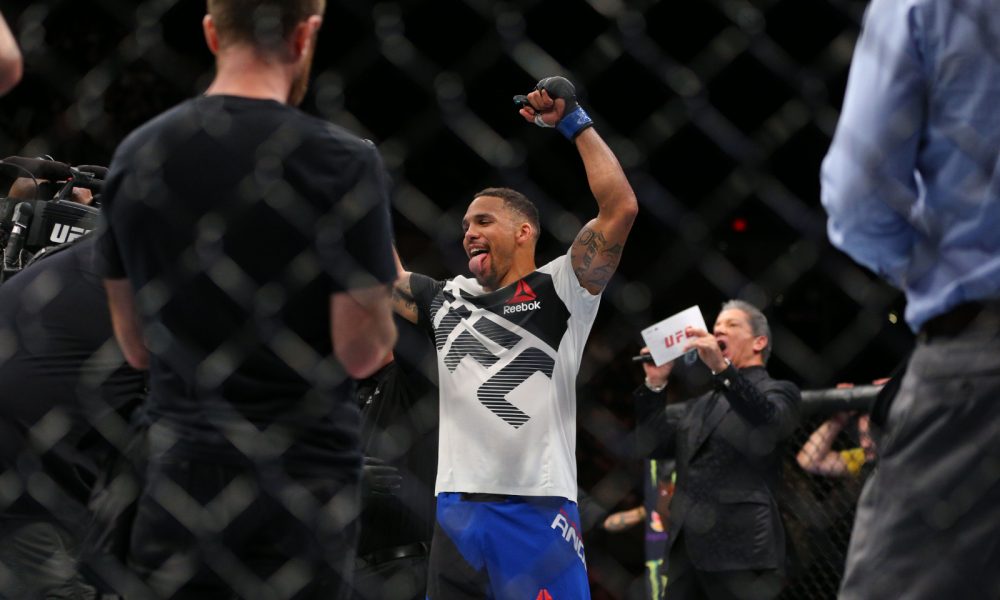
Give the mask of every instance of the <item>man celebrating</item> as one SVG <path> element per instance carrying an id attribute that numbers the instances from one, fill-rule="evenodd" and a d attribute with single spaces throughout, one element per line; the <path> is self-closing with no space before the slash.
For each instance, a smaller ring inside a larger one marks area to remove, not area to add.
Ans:
<path id="1" fill-rule="evenodd" d="M 441 414 L 437 491 L 437 520 L 431 550 L 428 596 L 431 600 L 458 598 L 587 598 L 589 592 L 576 498 L 575 425 L 575 383 L 583 348 L 597 311 L 601 292 L 614 272 L 637 211 L 636 198 L 618 162 L 576 100 L 573 85 L 562 77 L 544 78 L 525 99 L 520 113 L 527 121 L 558 130 L 574 143 L 584 163 L 590 188 L 598 204 L 598 215 L 581 230 L 568 253 L 537 269 L 534 248 L 540 232 L 537 208 L 523 195 L 508 188 L 489 188 L 476 194 L 463 219 L 463 243 L 474 279 L 460 276 L 442 283 L 417 274 L 403 273 L 397 285 L 397 312 L 428 330 L 438 350 Z"/>
<path id="2" fill-rule="evenodd" d="M 693 598 L 728 599 L 767 599 L 777 597 L 783 587 L 785 536 L 775 498 L 781 474 L 781 443 L 796 427 L 800 392 L 792 383 L 771 379 L 764 367 L 771 351 L 770 331 L 766 318 L 756 307 L 737 299 L 724 304 L 714 326 L 714 335 L 700 329 L 688 329 L 687 336 L 692 339 L 685 350 L 696 350 L 700 359 L 712 371 L 714 390 L 687 402 L 665 406 L 665 390 L 673 362 L 658 367 L 645 362 L 646 381 L 635 393 L 640 451 L 655 458 L 668 456 L 676 458 L 677 471 L 676 488 L 670 507 L 666 598 L 673 600 Z"/>
<path id="3" fill-rule="evenodd" d="M 373 373 L 395 341 L 389 283 L 397 276 L 392 256 L 385 175 L 374 145 L 293 108 L 303 97 L 324 4 L 321 0 L 209 0 L 203 33 L 217 60 L 217 74 L 205 95 L 181 104 L 133 132 L 116 151 L 104 194 L 106 221 L 99 240 L 115 332 L 130 365 L 151 369 L 149 467 L 133 530 L 130 562 L 162 597 L 231 597 L 337 598 L 346 594 L 352 569 L 360 456 L 358 445 L 360 421 L 350 378 Z"/>

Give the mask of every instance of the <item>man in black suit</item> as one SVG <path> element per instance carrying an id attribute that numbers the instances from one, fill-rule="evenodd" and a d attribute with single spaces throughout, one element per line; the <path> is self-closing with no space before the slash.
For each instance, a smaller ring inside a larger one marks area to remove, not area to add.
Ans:
<path id="1" fill-rule="evenodd" d="M 665 390 L 672 363 L 658 367 L 643 362 L 647 380 L 635 392 L 640 452 L 655 458 L 675 457 L 677 466 L 676 490 L 670 508 L 667 598 L 758 599 L 776 598 L 784 584 L 785 536 L 775 499 L 781 475 L 781 443 L 796 427 L 800 392 L 793 383 L 771 379 L 764 367 L 771 351 L 770 332 L 765 316 L 754 306 L 735 299 L 724 304 L 713 328 L 714 335 L 703 330 L 688 329 L 688 350 L 694 350 L 712 373 L 713 390 L 687 402 L 665 406 Z"/>

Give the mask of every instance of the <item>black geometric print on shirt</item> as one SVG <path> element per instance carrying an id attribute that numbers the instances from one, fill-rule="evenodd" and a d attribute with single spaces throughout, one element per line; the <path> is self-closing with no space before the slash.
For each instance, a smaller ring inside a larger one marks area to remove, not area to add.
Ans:
<path id="1" fill-rule="evenodd" d="M 471 317 L 471 312 L 466 306 L 460 306 L 456 308 L 449 308 L 448 312 L 435 330 L 435 340 L 436 346 L 439 351 L 443 348 L 449 336 L 458 324 L 463 320 Z M 437 314 L 433 312 L 430 314 Z"/>
<path id="2" fill-rule="evenodd" d="M 513 360 L 480 386 L 477 394 L 479 401 L 492 412 L 516 429 L 528 421 L 530 417 L 506 400 L 506 396 L 536 372 L 540 372 L 550 378 L 554 368 L 554 360 L 547 354 L 536 348 L 528 348 L 523 351 Z"/>
<path id="3" fill-rule="evenodd" d="M 500 359 L 492 353 L 478 340 L 469 331 L 464 331 L 458 335 L 452 343 L 450 348 L 443 360 L 449 371 L 453 372 L 461 361 L 466 356 L 470 356 L 475 360 L 488 369 Z"/>
<path id="4" fill-rule="evenodd" d="M 474 325 L 475 329 L 487 337 L 496 344 L 507 349 L 514 347 L 522 338 L 504 327 L 486 318 L 480 318 Z"/>
<path id="5" fill-rule="evenodd" d="M 438 310 L 443 306 L 444 302 L 453 302 L 455 298 L 453 294 L 443 289 L 431 299 L 430 312 L 432 316 L 437 314 Z"/>
<path id="6" fill-rule="evenodd" d="M 479 341 L 469 331 L 464 331 L 455 338 L 443 360 L 449 371 L 453 372 L 457 366 L 465 356 L 470 356 L 486 368 L 491 368 L 500 358 L 494 354 Z M 513 348 L 522 337 L 485 318 L 481 318 L 475 323 L 474 328 L 495 343 L 507 349 Z"/>

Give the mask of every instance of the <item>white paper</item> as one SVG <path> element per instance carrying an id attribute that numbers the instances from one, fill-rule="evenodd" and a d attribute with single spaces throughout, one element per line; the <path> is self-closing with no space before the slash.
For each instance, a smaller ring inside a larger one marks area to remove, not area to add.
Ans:
<path id="1" fill-rule="evenodd" d="M 660 366 L 669 362 L 684 354 L 683 348 L 687 345 L 688 341 L 685 331 L 687 327 L 697 328 L 707 330 L 703 316 L 698 306 L 692 306 L 641 331 L 644 342 L 649 349 L 656 365 Z"/>

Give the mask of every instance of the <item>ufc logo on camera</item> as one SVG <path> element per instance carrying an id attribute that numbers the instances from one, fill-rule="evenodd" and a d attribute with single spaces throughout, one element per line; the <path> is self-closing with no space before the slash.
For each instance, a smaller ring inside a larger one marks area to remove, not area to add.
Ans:
<path id="1" fill-rule="evenodd" d="M 72 241 L 80 237 L 91 230 L 76 226 L 72 226 L 58 223 L 54 225 L 49 240 L 59 244 Z"/>

